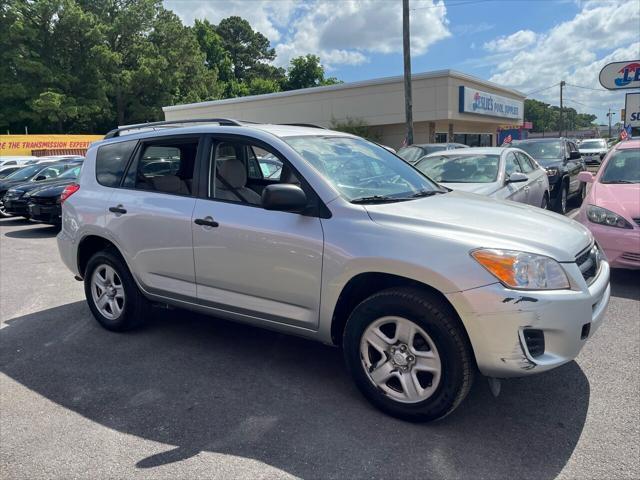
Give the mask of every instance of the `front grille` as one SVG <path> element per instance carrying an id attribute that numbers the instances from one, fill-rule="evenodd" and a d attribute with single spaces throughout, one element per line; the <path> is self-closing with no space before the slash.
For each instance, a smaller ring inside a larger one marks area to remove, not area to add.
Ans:
<path id="1" fill-rule="evenodd" d="M 35 204 L 42 205 L 52 205 L 56 204 L 58 198 L 54 197 L 30 197 L 30 202 Z"/>
<path id="2" fill-rule="evenodd" d="M 576 262 L 585 280 L 589 285 L 597 275 L 600 266 L 601 258 L 601 254 L 599 248 L 596 244 L 594 244 L 581 252 L 576 257 Z"/>
<path id="3" fill-rule="evenodd" d="M 626 252 L 619 257 L 622 259 L 629 261 L 636 262 L 640 263 L 640 253 Z"/>
<path id="4" fill-rule="evenodd" d="M 536 329 L 523 329 L 524 338 L 525 342 L 530 355 L 534 358 L 540 356 L 544 354 L 545 348 L 545 343 L 544 334 L 542 330 Z"/>

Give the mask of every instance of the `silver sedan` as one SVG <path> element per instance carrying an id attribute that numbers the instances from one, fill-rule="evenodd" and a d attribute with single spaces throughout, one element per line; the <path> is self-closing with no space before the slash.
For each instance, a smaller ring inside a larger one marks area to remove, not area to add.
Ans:
<path id="1" fill-rule="evenodd" d="M 416 168 L 434 180 L 452 189 L 470 192 L 502 200 L 510 200 L 547 209 L 549 201 L 549 185 L 546 170 L 541 167 L 524 151 L 514 148 L 492 147 L 490 148 L 473 148 L 434 153 L 423 157 L 415 164 Z"/>

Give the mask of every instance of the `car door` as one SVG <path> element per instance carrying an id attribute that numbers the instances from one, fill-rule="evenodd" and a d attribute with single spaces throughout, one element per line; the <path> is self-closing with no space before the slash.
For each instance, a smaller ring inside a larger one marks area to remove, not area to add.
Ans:
<path id="1" fill-rule="evenodd" d="M 505 199 L 515 201 L 521 203 L 527 203 L 528 192 L 530 188 L 527 184 L 529 182 L 519 182 L 509 183 L 508 181 L 510 174 L 517 172 L 524 173 L 522 168 L 514 152 L 510 151 L 505 154 L 504 165 L 504 172 L 505 186 L 503 196 Z"/>
<path id="2" fill-rule="evenodd" d="M 197 290 L 198 299 L 201 304 L 233 318 L 257 322 L 276 322 L 316 330 L 318 322 L 323 250 L 323 234 L 320 218 L 314 214 L 307 215 L 263 209 L 257 192 L 262 187 L 248 179 L 247 164 L 248 153 L 256 141 L 240 137 L 227 135 L 223 137 L 211 137 L 208 153 L 202 158 L 206 181 L 203 194 L 196 201 L 192 224 Z M 260 143 L 259 147 L 278 157 L 284 168 L 293 170 L 289 163 L 270 146 Z M 302 187 L 309 198 L 314 199 L 314 193 L 302 180 Z M 288 173 L 286 183 L 296 183 Z"/>
<path id="3" fill-rule="evenodd" d="M 545 187 L 544 180 L 546 177 L 546 172 L 536 166 L 535 162 L 524 152 L 516 152 L 516 155 L 522 168 L 524 173 L 528 176 L 528 182 L 526 182 L 525 187 L 529 187 L 527 194 L 527 203 L 531 205 L 539 207 L 542 203 L 546 188 Z"/>
<path id="4" fill-rule="evenodd" d="M 118 245 L 132 268 L 132 272 L 145 290 L 153 294 L 176 299 L 196 301 L 195 275 L 191 226 L 192 215 L 196 200 L 193 179 L 200 139 L 196 136 L 169 136 L 141 142 L 136 151 L 119 188 L 115 189 L 109 200 L 106 216 L 106 228 L 113 234 Z M 158 163 L 162 163 L 162 168 L 158 168 Z"/>
<path id="5" fill-rule="evenodd" d="M 577 148 L 573 142 L 566 142 L 566 166 L 570 180 L 569 193 L 572 194 L 578 192 L 581 187 L 581 183 L 578 179 L 578 174 L 586 168 Z"/>

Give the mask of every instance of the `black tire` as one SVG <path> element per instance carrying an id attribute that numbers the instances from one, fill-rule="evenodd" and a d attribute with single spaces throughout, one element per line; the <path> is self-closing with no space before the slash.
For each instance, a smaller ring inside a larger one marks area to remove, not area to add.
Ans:
<path id="1" fill-rule="evenodd" d="M 555 202 L 554 209 L 557 213 L 564 215 L 568 212 L 568 204 L 569 190 L 568 192 L 569 187 L 567 182 L 563 182 L 560 188 L 562 189 L 558 193 L 558 195 Z M 563 201 L 563 195 L 565 196 Z"/>
<path id="2" fill-rule="evenodd" d="M 143 323 L 150 303 L 141 293 L 124 261 L 118 252 L 112 248 L 95 253 L 89 260 L 84 275 L 84 285 L 87 302 L 95 318 L 105 329 L 118 332 L 126 331 L 139 326 Z M 110 319 L 101 313 L 94 300 L 92 293 L 92 277 L 96 269 L 106 264 L 113 268 L 117 274 L 124 289 L 125 299 L 121 314 L 116 319 Z"/>
<path id="3" fill-rule="evenodd" d="M 463 400 L 470 390 L 476 370 L 473 354 L 466 332 L 451 308 L 432 293 L 414 288 L 391 288 L 372 295 L 357 306 L 351 314 L 345 327 L 343 338 L 343 352 L 347 368 L 362 394 L 376 407 L 392 416 L 414 422 L 422 422 L 440 419 L 452 412 Z M 360 344 L 363 335 L 369 325 L 376 320 L 386 316 L 398 316 L 410 320 L 426 332 L 431 338 L 437 349 L 441 363 L 440 381 L 432 395 L 425 400 L 414 403 L 404 403 L 392 398 L 370 380 L 361 359 Z"/>
<path id="4" fill-rule="evenodd" d="M 549 196 L 547 192 L 545 192 L 543 196 L 543 198 L 540 207 L 541 208 L 545 210 L 549 209 Z"/>

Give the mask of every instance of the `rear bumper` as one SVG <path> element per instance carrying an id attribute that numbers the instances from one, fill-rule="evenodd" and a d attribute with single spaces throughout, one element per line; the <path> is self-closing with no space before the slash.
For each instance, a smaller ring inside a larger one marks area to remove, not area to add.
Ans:
<path id="1" fill-rule="evenodd" d="M 68 235 L 63 228 L 58 234 L 56 238 L 59 252 L 62 260 L 66 267 L 76 276 L 80 276 L 80 272 L 78 271 L 77 252 L 77 245 L 73 238 Z"/>
<path id="2" fill-rule="evenodd" d="M 544 291 L 519 291 L 508 289 L 498 283 L 474 289 L 447 295 L 459 314 L 469 335 L 479 369 L 484 375 L 502 378 L 523 376 L 546 371 L 573 360 L 579 353 L 586 342 L 602 324 L 610 298 L 609 265 L 603 261 L 598 274 L 591 285 L 587 286 L 576 264 L 563 264 L 573 283 L 572 290 Z M 534 352 L 525 339 L 525 330 L 539 331 L 544 339 L 544 350 L 541 354 Z"/>

